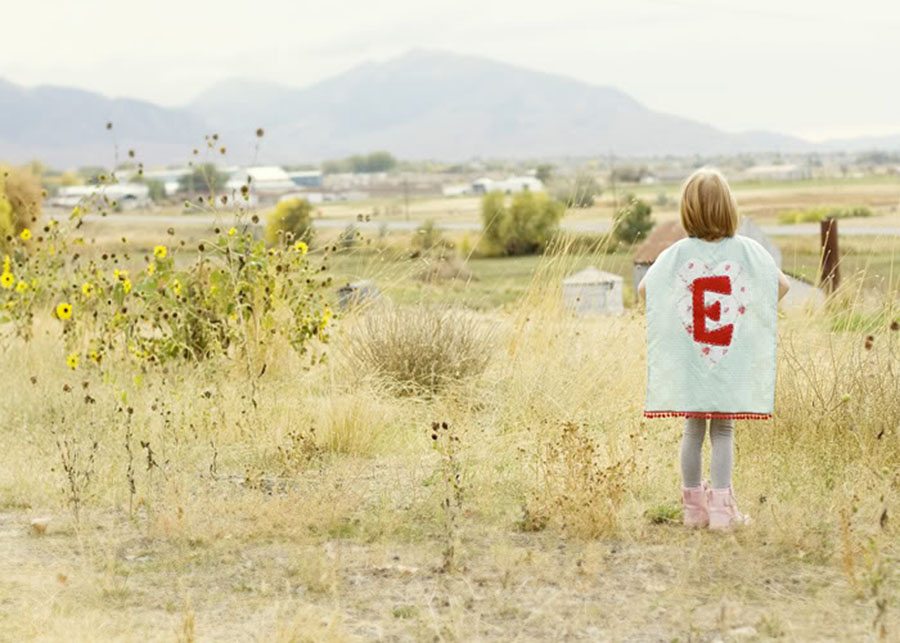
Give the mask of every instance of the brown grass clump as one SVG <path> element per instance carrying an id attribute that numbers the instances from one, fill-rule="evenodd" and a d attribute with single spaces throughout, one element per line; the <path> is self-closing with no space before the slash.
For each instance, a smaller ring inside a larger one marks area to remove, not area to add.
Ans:
<path id="1" fill-rule="evenodd" d="M 463 261 L 456 257 L 440 257 L 436 259 L 429 259 L 425 260 L 425 267 L 415 275 L 416 279 L 425 283 L 436 284 L 455 281 L 464 282 L 468 282 L 476 279 Z"/>
<path id="2" fill-rule="evenodd" d="M 449 385 L 478 375 L 484 371 L 490 358 L 491 334 L 475 317 L 455 309 L 434 306 L 430 307 L 384 307 L 371 310 L 347 336 L 345 352 L 357 372 L 375 375 L 401 395 L 414 395 L 420 393 L 433 394 Z"/>

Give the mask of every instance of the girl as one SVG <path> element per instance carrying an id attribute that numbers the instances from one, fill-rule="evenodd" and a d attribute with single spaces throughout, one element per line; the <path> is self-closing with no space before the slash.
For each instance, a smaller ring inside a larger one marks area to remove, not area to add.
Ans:
<path id="1" fill-rule="evenodd" d="M 683 186 L 680 209 L 682 225 L 688 236 L 661 253 L 638 287 L 647 302 L 648 380 L 645 417 L 685 417 L 685 425 L 681 448 L 684 518 L 685 526 L 726 529 L 750 522 L 738 509 L 732 489 L 733 433 L 735 419 L 770 419 L 774 402 L 777 303 L 789 290 L 789 283 L 770 255 L 757 241 L 735 234 L 738 226 L 736 203 L 725 178 L 716 170 L 702 168 L 690 176 Z M 711 444 L 711 487 L 701 481 L 701 455 L 708 422 Z"/>

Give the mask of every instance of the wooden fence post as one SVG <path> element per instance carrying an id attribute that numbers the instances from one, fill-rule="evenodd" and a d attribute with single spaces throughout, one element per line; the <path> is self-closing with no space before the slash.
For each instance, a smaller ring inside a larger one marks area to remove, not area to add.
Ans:
<path id="1" fill-rule="evenodd" d="M 840 284 L 838 237 L 838 227 L 836 219 L 829 217 L 820 222 L 821 244 L 821 262 L 820 283 L 828 295 L 833 293 Z"/>

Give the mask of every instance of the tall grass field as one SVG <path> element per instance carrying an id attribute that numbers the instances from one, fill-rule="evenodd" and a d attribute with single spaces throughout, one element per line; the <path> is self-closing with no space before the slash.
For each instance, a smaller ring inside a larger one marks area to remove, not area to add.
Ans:
<path id="1" fill-rule="evenodd" d="M 391 298 L 388 286 L 381 297 L 340 310 L 328 274 L 343 261 L 336 248 L 287 242 L 268 250 L 240 230 L 224 229 L 199 252 L 165 236 L 151 252 L 70 247 L 63 263 L 34 259 L 20 241 L 10 256 L 11 302 L 20 270 L 34 270 L 29 317 L 14 303 L 2 328 L 0 424 L 0 640 L 282 641 L 673 640 L 895 640 L 899 637 L 900 311 L 894 288 L 869 290 L 851 277 L 824 307 L 784 310 L 779 321 L 777 409 L 771 422 L 737 422 L 735 491 L 753 526 L 727 535 L 685 530 L 681 525 L 678 420 L 643 420 L 645 323 L 637 305 L 618 317 L 576 317 L 562 307 L 561 279 L 588 262 L 603 268 L 610 255 L 575 255 L 560 246 L 532 263 L 520 291 L 480 310 Z M 464 281 L 437 287 L 466 291 Z"/>

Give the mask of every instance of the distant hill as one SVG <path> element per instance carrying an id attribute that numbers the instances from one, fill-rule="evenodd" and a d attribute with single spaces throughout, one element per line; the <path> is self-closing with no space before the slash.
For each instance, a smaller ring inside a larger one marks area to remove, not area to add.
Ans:
<path id="1" fill-rule="evenodd" d="M 69 166 L 99 163 L 111 164 L 115 151 L 114 139 L 118 141 L 121 158 L 125 157 L 129 148 L 137 148 L 145 162 L 164 162 L 179 158 L 187 158 L 191 150 L 190 141 L 202 138 L 205 127 L 201 118 L 185 110 L 166 109 L 143 101 L 127 99 L 111 99 L 95 93 L 69 88 L 44 86 L 28 89 L 0 80 L 0 159 L 18 162 L 36 159 L 58 166 Z M 113 122 L 113 131 L 106 131 L 106 122 Z"/>
<path id="2" fill-rule="evenodd" d="M 214 127 L 226 131 L 249 130 L 263 123 L 271 135 L 266 145 L 278 146 L 279 154 L 301 154 L 309 158 L 333 157 L 366 150 L 386 149 L 404 158 L 536 157 L 596 155 L 612 151 L 622 155 L 655 154 L 703 154 L 769 150 L 794 151 L 809 148 L 808 142 L 770 132 L 727 133 L 703 123 L 650 110 L 617 89 L 591 85 L 562 76 L 537 72 L 480 58 L 417 50 L 387 62 L 366 64 L 306 88 L 292 89 L 283 86 L 231 81 L 216 86 L 199 96 L 188 108 Z"/>
<path id="3" fill-rule="evenodd" d="M 611 152 L 621 155 L 688 155 L 769 151 L 794 152 L 841 149 L 900 149 L 900 136 L 828 142 L 820 145 L 772 132 L 729 133 L 700 122 L 652 110 L 615 88 L 591 85 L 563 76 L 537 72 L 485 59 L 418 49 L 386 62 L 366 64 L 305 88 L 248 80 L 230 80 L 211 87 L 183 109 L 164 108 L 145 101 L 114 99 L 75 89 L 48 86 L 26 89 L 0 80 L 0 160 L 23 161 L 38 158 L 57 167 L 112 162 L 113 140 L 104 123 L 112 121 L 122 157 L 131 146 L 146 163 L 185 162 L 207 133 L 220 132 L 235 164 L 255 158 L 255 130 L 261 126 L 267 132 L 257 161 L 276 162 L 312 161 L 381 149 L 409 159 L 529 158 L 602 155 Z"/>

